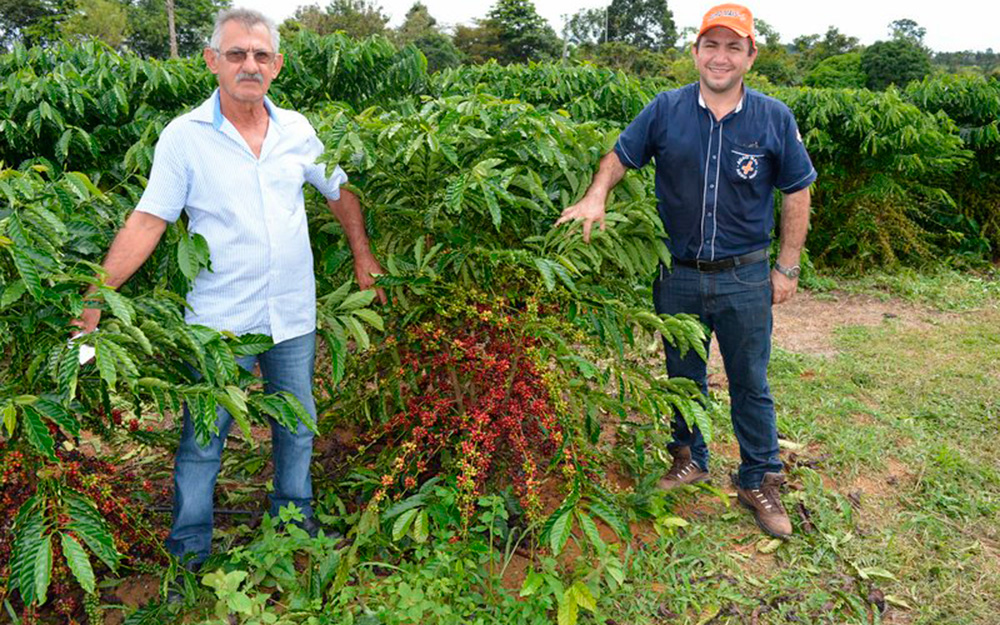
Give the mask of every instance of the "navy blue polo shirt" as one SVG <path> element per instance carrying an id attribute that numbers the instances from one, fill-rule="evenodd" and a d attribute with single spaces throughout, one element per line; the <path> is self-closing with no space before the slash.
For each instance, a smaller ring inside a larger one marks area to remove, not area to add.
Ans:
<path id="1" fill-rule="evenodd" d="M 629 168 L 640 168 L 655 158 L 655 186 L 659 213 L 669 238 L 666 246 L 675 257 L 685 260 L 716 260 L 767 248 L 774 225 L 773 188 L 789 194 L 808 187 L 818 176 L 806 151 L 791 111 L 781 102 L 744 86 L 744 96 L 737 108 L 723 119 L 717 121 L 701 99 L 698 82 L 678 89 L 659 93 L 621 134 L 614 148 L 622 163 Z"/>

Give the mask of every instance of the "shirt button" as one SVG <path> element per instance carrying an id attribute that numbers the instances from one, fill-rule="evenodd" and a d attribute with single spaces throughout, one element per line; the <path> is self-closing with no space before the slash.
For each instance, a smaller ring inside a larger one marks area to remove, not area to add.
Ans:
<path id="1" fill-rule="evenodd" d="M 708 212 L 707 215 L 709 217 L 710 217 L 714 214 L 712 212 Z"/>
<path id="2" fill-rule="evenodd" d="M 710 190 L 711 189 L 714 189 L 715 185 L 713 184 L 715 183 L 709 185 Z"/>
<path id="3" fill-rule="evenodd" d="M 712 155 L 711 158 L 712 160 L 716 160 L 716 155 Z"/>

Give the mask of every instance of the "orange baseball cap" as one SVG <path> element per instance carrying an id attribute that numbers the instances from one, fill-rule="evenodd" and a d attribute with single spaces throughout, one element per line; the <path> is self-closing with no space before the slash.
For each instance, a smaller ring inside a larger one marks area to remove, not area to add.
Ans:
<path id="1" fill-rule="evenodd" d="M 702 36 L 709 29 L 719 26 L 727 28 L 733 31 L 741 37 L 749 37 L 753 48 L 757 49 L 755 38 L 754 23 L 751 11 L 744 6 L 736 4 L 721 4 L 710 9 L 704 16 L 698 37 Z"/>

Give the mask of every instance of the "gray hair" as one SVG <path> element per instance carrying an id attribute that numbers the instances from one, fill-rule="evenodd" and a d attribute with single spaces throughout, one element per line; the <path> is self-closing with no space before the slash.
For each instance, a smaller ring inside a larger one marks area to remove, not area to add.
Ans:
<path id="1" fill-rule="evenodd" d="M 274 53 L 279 53 L 280 35 L 274 22 L 259 11 L 243 8 L 221 9 L 216 17 L 213 33 L 210 40 L 210 48 L 218 51 L 221 44 L 222 29 L 225 23 L 232 21 L 237 21 L 249 29 L 260 24 L 265 25 L 269 31 Z"/>

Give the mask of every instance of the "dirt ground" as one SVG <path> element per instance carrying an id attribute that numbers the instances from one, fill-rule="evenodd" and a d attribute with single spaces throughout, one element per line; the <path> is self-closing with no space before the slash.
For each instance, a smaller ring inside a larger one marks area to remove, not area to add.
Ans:
<path id="1" fill-rule="evenodd" d="M 772 342 L 775 347 L 789 352 L 818 356 L 831 357 L 837 354 L 833 339 L 836 329 L 848 326 L 876 326 L 887 322 L 903 324 L 908 327 L 925 327 L 942 321 L 955 314 L 942 312 L 906 303 L 896 299 L 884 300 L 869 296 L 834 291 L 820 294 L 799 291 L 789 302 L 773 307 L 774 322 Z M 712 341 L 709 364 L 709 382 L 712 387 L 726 388 L 726 379 L 717 344 Z"/>

